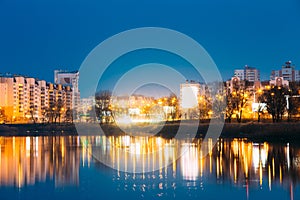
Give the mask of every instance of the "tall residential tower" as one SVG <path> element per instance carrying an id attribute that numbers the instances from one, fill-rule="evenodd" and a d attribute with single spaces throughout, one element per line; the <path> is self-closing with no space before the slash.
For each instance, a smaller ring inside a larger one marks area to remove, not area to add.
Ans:
<path id="1" fill-rule="evenodd" d="M 79 72 L 77 71 L 69 71 L 59 70 L 55 70 L 54 73 L 54 80 L 55 84 L 60 84 L 64 86 L 70 86 L 72 90 L 72 101 L 73 109 L 78 109 L 78 107 L 80 104 L 80 100 L 79 81 Z"/>
<path id="2" fill-rule="evenodd" d="M 239 79 L 243 81 L 245 80 L 251 82 L 260 81 L 260 74 L 259 70 L 253 67 L 251 67 L 247 65 L 243 68 L 245 69 L 237 69 L 234 71 L 234 75 L 239 78 Z"/>
<path id="3" fill-rule="evenodd" d="M 295 66 L 291 64 L 293 63 L 291 61 L 287 61 L 282 67 L 280 70 L 272 70 L 270 78 L 271 80 L 275 80 L 276 77 L 283 77 L 284 80 L 291 81 L 300 81 L 300 71 L 295 69 Z"/>

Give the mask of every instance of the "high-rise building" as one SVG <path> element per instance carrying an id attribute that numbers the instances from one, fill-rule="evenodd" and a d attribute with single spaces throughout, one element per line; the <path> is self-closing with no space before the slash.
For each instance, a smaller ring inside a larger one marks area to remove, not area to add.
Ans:
<path id="1" fill-rule="evenodd" d="M 247 65 L 243 68 L 245 69 L 237 69 L 234 71 L 234 75 L 239 78 L 239 79 L 243 81 L 246 80 L 250 82 L 260 81 L 260 74 L 259 70 L 253 67 L 251 67 Z"/>
<path id="2" fill-rule="evenodd" d="M 40 108 L 39 112 L 43 119 L 41 120 L 44 121 L 45 121 L 45 118 L 46 112 L 49 107 L 49 101 L 47 85 L 46 81 L 42 80 L 38 80 L 37 82 L 39 86 L 40 92 Z"/>
<path id="3" fill-rule="evenodd" d="M 53 109 L 59 109 L 58 113 L 59 112 L 66 114 L 72 110 L 73 109 L 72 100 L 73 99 L 72 96 L 73 92 L 72 91 L 71 86 L 68 85 L 64 86 L 60 84 L 47 83 L 47 94 L 46 94 L 48 101 L 48 106 L 50 110 Z M 49 117 L 52 118 L 47 120 L 53 121 L 52 116 Z M 68 122 L 71 119 L 67 119 Z"/>
<path id="4" fill-rule="evenodd" d="M 293 63 L 291 61 L 287 61 L 282 67 L 280 70 L 272 70 L 270 78 L 271 80 L 275 80 L 276 77 L 283 77 L 284 80 L 291 81 L 300 81 L 300 71 L 295 69 L 295 66 L 291 64 Z"/>
<path id="5" fill-rule="evenodd" d="M 80 104 L 80 100 L 79 81 L 79 72 L 77 71 L 69 71 L 59 70 L 55 70 L 54 73 L 54 80 L 55 84 L 60 84 L 63 86 L 70 86 L 72 91 L 72 101 L 73 109 L 77 109 Z"/>
<path id="6" fill-rule="evenodd" d="M 47 84 L 45 80 L 38 80 L 34 78 L 17 75 L 6 74 L 4 75 L 0 75 L 0 90 L 1 96 L 0 101 L 1 113 L 3 110 L 7 122 L 28 122 L 32 121 L 37 122 L 43 122 L 49 120 L 49 114 L 50 116 L 49 108 L 54 109 L 53 111 L 59 107 L 60 116 L 64 115 L 66 111 L 72 109 L 72 91 L 70 86 L 55 85 L 50 83 Z M 57 110 L 56 113 L 52 112 L 52 116 L 57 115 Z M 57 105 L 59 101 L 60 105 Z"/>
<path id="7" fill-rule="evenodd" d="M 243 69 L 238 69 L 234 70 L 234 76 L 239 78 L 241 80 L 245 80 L 245 70 Z"/>
<path id="8" fill-rule="evenodd" d="M 0 81 L 0 89 L 1 93 L 0 104 L 2 106 L 4 106 L 8 104 L 7 99 L 7 94 L 8 90 L 7 89 L 7 84 L 5 83 L 1 83 Z"/>
<path id="9" fill-rule="evenodd" d="M 2 96 L 0 103 L 1 103 L 0 105 L 1 107 L 4 111 L 5 116 L 10 116 L 10 117 L 12 120 L 14 108 L 16 107 L 16 105 L 15 98 L 18 96 L 15 90 L 16 90 L 16 87 L 14 83 L 14 79 L 10 74 L 0 75 L 0 82 L 2 86 L 1 94 L 2 93 L 6 94 Z"/>

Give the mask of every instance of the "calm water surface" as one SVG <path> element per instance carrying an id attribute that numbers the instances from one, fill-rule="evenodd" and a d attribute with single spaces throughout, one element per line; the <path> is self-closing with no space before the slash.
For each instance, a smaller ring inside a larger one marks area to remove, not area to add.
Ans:
<path id="1" fill-rule="evenodd" d="M 287 143 L 254 143 L 243 139 L 219 140 L 213 148 L 209 141 L 205 144 L 200 139 L 191 143 L 186 141 L 168 140 L 160 138 L 144 138 L 124 136 L 106 138 L 102 136 L 84 137 L 64 136 L 66 137 L 0 137 L 0 199 L 7 199 L 122 199 L 226 199 L 230 198 L 241 199 L 300 199 L 300 147 L 296 145 Z M 120 171 L 123 165 L 134 171 L 142 170 L 142 173 L 132 173 Z M 97 160 L 98 156 L 115 169 L 108 167 Z M 132 151 L 136 153 L 134 157 L 127 156 L 126 151 Z M 154 170 L 156 165 L 161 166 L 159 170 L 151 171 L 152 166 Z M 209 153 L 204 156 L 202 147 Z M 159 152 L 154 154 L 148 154 L 152 151 Z"/>

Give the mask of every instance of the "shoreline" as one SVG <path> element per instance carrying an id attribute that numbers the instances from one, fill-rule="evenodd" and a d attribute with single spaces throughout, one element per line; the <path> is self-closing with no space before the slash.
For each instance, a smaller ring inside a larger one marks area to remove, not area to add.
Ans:
<path id="1" fill-rule="evenodd" d="M 248 123 L 225 123 L 220 138 L 245 138 L 250 140 L 265 141 L 300 141 L 300 122 L 263 123 L 252 122 Z M 0 127 L 0 136 L 78 136 L 77 130 L 74 124 L 2 124 Z M 190 129 L 194 131 L 197 127 L 198 130 L 195 138 L 204 138 L 210 123 L 197 123 L 190 121 L 185 121 L 180 123 L 183 128 L 184 126 L 184 134 L 188 137 Z M 178 130 L 180 122 L 167 122 L 157 134 L 153 133 L 152 135 L 159 136 L 165 138 L 174 138 Z M 126 135 L 119 127 L 113 124 L 100 125 L 106 136 L 113 136 Z M 87 124 L 81 123 L 78 130 L 86 133 L 81 135 L 96 135 L 97 130 L 99 130 L 99 124 Z M 144 127 L 153 129 L 153 126 L 142 125 L 141 133 Z"/>

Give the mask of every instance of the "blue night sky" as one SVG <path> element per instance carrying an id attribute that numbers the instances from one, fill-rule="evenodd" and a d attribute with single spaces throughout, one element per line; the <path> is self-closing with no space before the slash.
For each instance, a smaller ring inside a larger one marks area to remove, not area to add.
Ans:
<path id="1" fill-rule="evenodd" d="M 296 0 L 254 0 L 248 1 L 244 0 L 211 1 L 190 0 L 180 1 L 175 0 L 169 1 L 153 0 L 149 1 L 137 0 L 86 1 L 82 0 L 29 0 L 25 1 L 17 0 L 0 0 L 0 73 L 11 72 L 53 81 L 53 69 L 60 69 L 75 70 L 79 68 L 84 59 L 91 50 L 102 41 L 111 36 L 125 30 L 140 27 L 152 26 L 170 28 L 181 32 L 193 38 L 201 44 L 211 56 L 219 68 L 225 80 L 233 74 L 233 70 L 242 67 L 246 64 L 260 69 L 262 79 L 268 79 L 272 69 L 280 68 L 285 61 L 290 60 L 300 69 L 300 2 Z"/>

